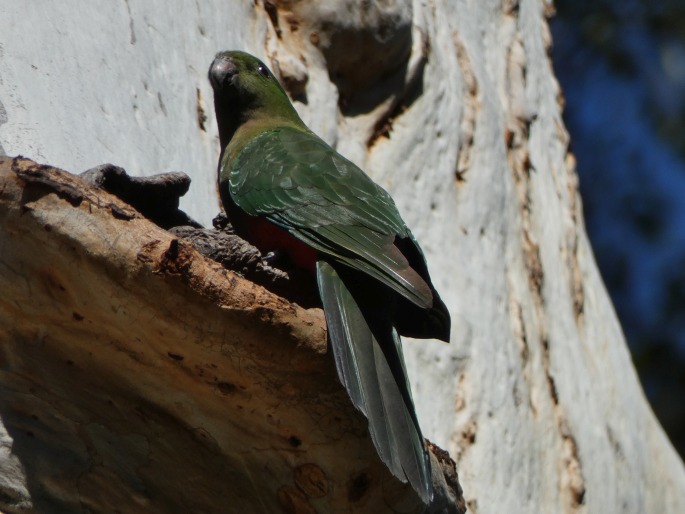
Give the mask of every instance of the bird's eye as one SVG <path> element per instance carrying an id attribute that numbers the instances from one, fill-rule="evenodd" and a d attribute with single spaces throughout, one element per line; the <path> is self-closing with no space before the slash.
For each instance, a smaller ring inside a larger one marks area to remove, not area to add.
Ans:
<path id="1" fill-rule="evenodd" d="M 257 71 L 263 76 L 266 78 L 269 78 L 270 76 L 269 70 L 268 69 L 265 65 L 261 64 L 258 67 Z"/>

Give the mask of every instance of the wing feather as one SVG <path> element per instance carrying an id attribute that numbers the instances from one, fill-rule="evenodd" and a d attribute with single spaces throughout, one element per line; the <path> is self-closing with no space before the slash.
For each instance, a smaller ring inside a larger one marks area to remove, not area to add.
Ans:
<path id="1" fill-rule="evenodd" d="M 232 163 L 229 181 L 230 193 L 235 203 L 249 214 L 265 217 L 323 253 L 335 256 L 347 265 L 372 276 L 420 307 L 427 308 L 433 304 L 433 294 L 428 284 L 413 268 L 395 243 L 397 238 L 414 240 L 410 232 L 402 220 L 391 197 L 371 180 L 362 170 L 336 152 L 312 133 L 289 128 L 281 128 L 266 132 L 253 140 Z"/>

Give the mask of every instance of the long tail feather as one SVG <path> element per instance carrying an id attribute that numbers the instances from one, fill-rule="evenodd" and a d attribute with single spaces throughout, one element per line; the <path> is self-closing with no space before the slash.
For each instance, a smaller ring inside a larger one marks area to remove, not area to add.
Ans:
<path id="1" fill-rule="evenodd" d="M 395 476 L 405 482 L 409 482 L 427 505 L 433 497 L 429 459 L 414 409 L 404 366 L 399 336 L 389 320 L 367 320 L 357 301 L 339 274 L 329 262 L 321 260 L 317 264 L 318 283 L 326 317 L 331 345 L 339 377 L 348 392 L 353 403 L 368 419 L 371 438 L 381 459 Z"/>

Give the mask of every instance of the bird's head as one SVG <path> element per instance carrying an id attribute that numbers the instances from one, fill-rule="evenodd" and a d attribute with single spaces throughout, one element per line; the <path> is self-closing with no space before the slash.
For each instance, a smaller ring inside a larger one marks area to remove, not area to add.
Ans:
<path id="1" fill-rule="evenodd" d="M 284 90 L 267 66 L 257 58 L 247 53 L 239 51 L 225 51 L 217 54 L 209 69 L 208 76 L 214 91 L 215 106 L 220 132 L 224 124 L 231 134 L 242 124 L 252 119 L 261 118 L 275 119 L 279 118 L 292 119 L 299 119 Z"/>
<path id="2" fill-rule="evenodd" d="M 217 54 L 209 69 L 209 79 L 216 95 L 248 104 L 261 100 L 264 104 L 268 96 L 284 97 L 287 101 L 287 96 L 278 82 L 266 65 L 255 57 L 247 53 L 239 51 L 225 51 Z"/>

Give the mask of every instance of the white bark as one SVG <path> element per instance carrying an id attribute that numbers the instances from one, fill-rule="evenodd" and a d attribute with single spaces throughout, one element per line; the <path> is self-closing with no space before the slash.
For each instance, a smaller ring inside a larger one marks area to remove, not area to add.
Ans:
<path id="1" fill-rule="evenodd" d="M 20 154 L 74 171 L 111 161 L 135 175 L 184 169 L 194 180 L 183 208 L 206 224 L 218 209 L 214 184 L 218 142 L 206 70 L 216 50 L 241 48 L 261 56 L 306 93 L 307 104 L 295 104 L 311 127 L 358 163 L 391 192 L 426 253 L 433 278 L 453 314 L 453 343 L 406 342 L 405 351 L 424 434 L 454 456 L 471 512 L 685 512 L 685 469 L 651 412 L 641 390 L 618 323 L 596 267 L 584 229 L 575 171 L 560 113 L 560 93 L 546 53 L 550 43 L 545 17 L 550 5 L 530 0 L 396 2 L 364 16 L 347 14 L 358 2 L 301 2 L 278 12 L 280 38 L 262 3 L 165 1 L 63 2 L 3 0 L 0 13 L 0 147 L 8 155 Z M 410 21 L 411 40 L 400 37 L 386 44 L 412 50 L 406 69 L 384 78 L 371 75 L 363 63 L 382 48 L 353 37 L 365 25 L 379 35 L 384 24 L 400 30 Z M 345 51 L 360 74 L 349 88 L 378 100 L 367 110 L 355 96 L 338 108 L 338 90 L 325 66 L 340 65 L 329 52 Z M 381 92 L 420 77 L 423 87 L 401 87 L 385 99 Z M 376 125 L 382 118 L 391 123 L 390 138 L 377 134 Z M 204 131 L 198 122 L 198 108 L 207 115 Z"/>

